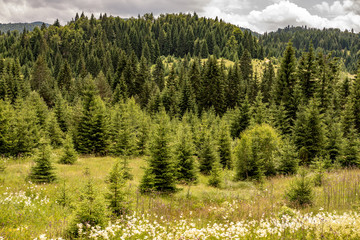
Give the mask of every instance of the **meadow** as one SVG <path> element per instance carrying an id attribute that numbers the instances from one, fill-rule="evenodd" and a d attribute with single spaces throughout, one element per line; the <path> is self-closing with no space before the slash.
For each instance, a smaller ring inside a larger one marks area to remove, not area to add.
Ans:
<path id="1" fill-rule="evenodd" d="M 130 159 L 129 165 L 134 178 L 126 183 L 126 190 L 129 194 L 129 206 L 131 211 L 120 219 L 110 218 L 106 228 L 79 225 L 79 239 L 360 239 L 360 217 L 357 212 L 360 208 L 360 169 L 338 170 L 334 169 L 325 173 L 322 186 L 314 188 L 314 205 L 303 208 L 290 208 L 285 194 L 295 176 L 279 176 L 267 179 L 261 184 L 250 182 L 233 182 L 233 171 L 226 171 L 221 188 L 213 188 L 207 185 L 207 177 L 201 175 L 197 184 L 189 186 L 178 184 L 179 192 L 169 196 L 162 196 L 157 194 L 141 195 L 137 187 L 142 177 L 147 157 Z M 108 185 L 106 179 L 117 158 L 83 156 L 73 165 L 59 165 L 55 161 L 61 153 L 55 150 L 52 155 L 58 178 L 56 182 L 51 184 L 33 184 L 26 179 L 33 164 L 32 159 L 7 159 L 4 171 L 0 173 L 0 239 L 69 239 L 68 229 L 78 202 L 81 190 L 89 179 L 93 180 L 98 198 L 105 202 L 104 195 L 107 191 Z M 70 203 L 63 207 L 59 202 L 65 192 Z"/>

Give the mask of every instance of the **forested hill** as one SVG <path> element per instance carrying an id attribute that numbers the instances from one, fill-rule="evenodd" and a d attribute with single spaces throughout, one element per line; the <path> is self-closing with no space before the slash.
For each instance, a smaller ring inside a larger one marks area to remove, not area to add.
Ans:
<path id="1" fill-rule="evenodd" d="M 41 22 L 33 22 L 31 23 L 8 23 L 4 24 L 0 23 L 0 32 L 5 33 L 6 33 L 9 31 L 13 31 L 18 30 L 16 31 L 21 32 L 25 29 L 32 32 L 35 27 L 40 27 L 44 24 L 47 26 L 49 26 L 49 24 Z"/>
<path id="2" fill-rule="evenodd" d="M 303 51 L 308 51 L 311 44 L 313 45 L 315 50 L 319 52 L 330 53 L 335 57 L 342 58 L 348 71 L 355 72 L 357 67 L 357 63 L 359 59 L 360 41 L 360 34 L 347 31 L 341 31 L 338 29 L 323 29 L 323 30 L 304 27 L 286 27 L 288 28 L 280 29 L 275 32 L 266 33 L 260 36 L 260 43 L 264 45 L 265 52 L 265 56 L 269 56 L 280 57 L 285 49 L 287 44 L 291 40 L 294 46 L 297 50 L 295 55 L 299 58 Z"/>

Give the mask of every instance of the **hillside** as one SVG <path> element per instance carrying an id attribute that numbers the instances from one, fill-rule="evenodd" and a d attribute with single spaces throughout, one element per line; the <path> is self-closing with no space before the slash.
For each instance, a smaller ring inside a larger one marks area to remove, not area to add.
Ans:
<path id="1" fill-rule="evenodd" d="M 244 239 L 359 239 L 360 168 L 360 68 L 349 73 L 344 66 L 345 55 L 335 56 L 336 52 L 354 52 L 357 44 L 356 35 L 335 30 L 287 29 L 259 36 L 218 19 L 200 17 L 196 14 L 165 14 L 155 17 L 151 14 L 127 19 L 101 14 L 98 18 L 76 14 L 75 18 L 62 27 L 59 22 L 29 31 L 0 33 L 0 239 Z M 352 55 L 348 67 L 353 66 L 356 56 Z M 348 44 L 340 44 L 340 39 L 348 40 Z"/>
<path id="2" fill-rule="evenodd" d="M 15 31 L 21 32 L 25 29 L 28 31 L 33 31 L 35 27 L 39 27 L 40 28 L 43 24 L 43 22 L 34 22 L 30 23 L 0 23 L 0 32 L 2 33 L 6 33 L 9 31 Z M 47 26 L 49 26 L 49 24 L 44 24 Z"/>

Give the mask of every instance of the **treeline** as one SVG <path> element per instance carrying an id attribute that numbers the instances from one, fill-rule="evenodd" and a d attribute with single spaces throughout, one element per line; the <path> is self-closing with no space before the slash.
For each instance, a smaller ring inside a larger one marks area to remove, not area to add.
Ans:
<path id="1" fill-rule="evenodd" d="M 37 27 L 41 27 L 44 23 L 46 27 L 50 25 L 42 22 L 33 22 L 31 23 L 0 23 L 0 32 L 3 33 L 7 33 L 12 31 L 16 31 L 21 32 L 25 29 L 28 31 L 32 31 Z"/>
<path id="2" fill-rule="evenodd" d="M 77 152 L 85 154 L 125 156 L 150 155 L 148 167 L 140 187 L 142 191 L 175 191 L 175 181 L 196 181 L 197 171 L 210 176 L 210 185 L 220 186 L 222 168 L 235 169 L 237 179 L 261 179 L 266 176 L 295 173 L 299 165 L 310 165 L 318 161 L 326 167 L 341 166 L 346 167 L 359 166 L 359 144 L 360 118 L 358 113 L 360 106 L 360 72 L 355 79 L 340 79 L 339 60 L 322 52 L 316 53 L 312 46 L 297 59 L 292 42 L 288 43 L 276 71 L 270 60 L 264 61 L 261 74 L 253 70 L 251 52 L 245 49 L 238 61 L 232 62 L 207 54 L 207 59 L 186 52 L 183 58 L 171 56 L 158 56 L 153 65 L 146 51 L 141 50 L 140 60 L 133 48 L 128 52 L 115 44 L 121 37 L 111 41 L 105 37 L 105 30 L 99 35 L 95 34 L 80 45 L 92 52 L 76 58 L 71 57 L 76 51 L 64 51 L 68 45 L 56 33 L 74 27 L 73 34 L 86 39 L 85 31 L 75 24 L 88 23 L 91 27 L 91 20 L 100 29 L 107 29 L 100 24 L 111 19 L 123 24 L 152 24 L 162 20 L 196 19 L 196 15 L 167 15 L 155 20 L 148 15 L 138 19 L 124 20 L 102 16 L 100 20 L 77 17 L 68 26 L 62 27 L 56 23 L 48 28 L 38 29 L 31 33 L 24 33 L 21 37 L 2 35 L 3 42 L 14 41 L 13 46 L 21 46 L 22 40 L 40 48 L 35 63 L 26 62 L 22 64 L 22 58 L 26 52 L 17 52 L 16 48 L 8 49 L 3 53 L 13 57 L 0 61 L 0 154 L 7 156 L 31 155 L 35 149 L 47 142 L 55 148 L 62 146 L 65 138 L 65 152 L 72 156 L 76 155 L 72 149 L 72 141 Z M 226 27 L 226 23 L 198 18 L 195 23 L 207 22 Z M 47 39 L 58 39 L 57 53 L 53 52 Z M 33 36 L 41 36 L 41 41 L 29 41 Z M 109 44 L 107 48 L 99 48 L 105 41 Z M 109 53 L 113 47 L 116 54 Z M 52 66 L 52 55 L 56 60 Z M 72 46 L 78 45 L 74 39 Z M 102 60 L 96 56 L 104 56 Z"/>
<path id="3" fill-rule="evenodd" d="M 326 54 L 330 53 L 335 57 L 342 58 L 348 72 L 356 73 L 357 67 L 357 63 L 359 60 L 359 55 L 358 51 L 360 47 L 360 43 L 359 34 L 357 34 L 352 31 L 342 31 L 338 29 L 323 29 L 323 30 L 304 27 L 287 27 L 274 32 L 262 34 L 259 38 L 260 43 L 264 46 L 265 51 L 265 56 L 271 57 L 272 56 L 277 58 L 281 56 L 286 47 L 287 43 L 291 40 L 295 48 L 297 49 L 296 56 L 300 57 L 303 51 L 309 51 L 310 45 L 312 44 L 316 52 L 322 52 Z"/>

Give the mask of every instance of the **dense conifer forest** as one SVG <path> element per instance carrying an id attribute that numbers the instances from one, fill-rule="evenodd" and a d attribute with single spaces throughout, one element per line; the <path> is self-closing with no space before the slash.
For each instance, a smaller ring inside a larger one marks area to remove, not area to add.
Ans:
<path id="1" fill-rule="evenodd" d="M 0 155 L 4 161 L 0 166 L 0 174 L 19 164 L 27 164 L 22 181 L 57 187 L 58 219 L 64 214 L 72 216 L 71 220 L 61 225 L 65 229 L 51 231 L 57 237 L 82 238 L 82 231 L 91 233 L 90 226 L 105 226 L 108 222 L 139 210 L 139 201 L 149 201 L 149 210 L 158 197 L 171 211 L 173 199 L 186 199 L 204 205 L 203 197 L 191 198 L 191 187 L 216 189 L 225 195 L 235 189 L 251 192 L 257 190 L 261 196 L 272 197 L 264 189 L 278 179 L 299 175 L 289 191 L 275 198 L 294 208 L 318 206 L 313 194 L 314 188 L 324 186 L 328 174 L 335 169 L 348 176 L 355 173 L 341 169 L 357 168 L 360 164 L 359 146 L 360 120 L 360 70 L 357 63 L 360 44 L 358 34 L 331 29 L 288 28 L 271 33 L 255 34 L 220 20 L 201 17 L 195 14 L 165 14 L 155 18 L 152 14 L 126 19 L 101 14 L 99 18 L 79 14 L 63 27 L 58 21 L 48 26 L 44 24 L 32 30 L 0 32 Z M 80 169 L 76 174 L 88 179 L 80 188 L 63 179 L 70 179 L 75 168 Z M 17 237 L 9 232 L 16 223 L 0 226 L 0 236 Z M 97 171 L 107 176 L 101 183 L 103 194 L 96 194 Z M 277 209 L 291 216 L 293 209 L 278 205 Z M 16 180 L 8 180 L 0 177 L 1 188 Z M 310 183 L 306 173 L 309 169 L 315 174 Z M 188 212 L 197 211 L 203 207 L 187 206 Z M 135 192 L 125 190 L 130 180 Z M 328 199 L 328 209 L 340 209 L 339 205 L 331 205 Z M 109 159 L 118 159 L 109 171 Z M 355 195 L 349 201 L 357 202 Z M 4 216 L 0 221 L 11 219 Z"/>

